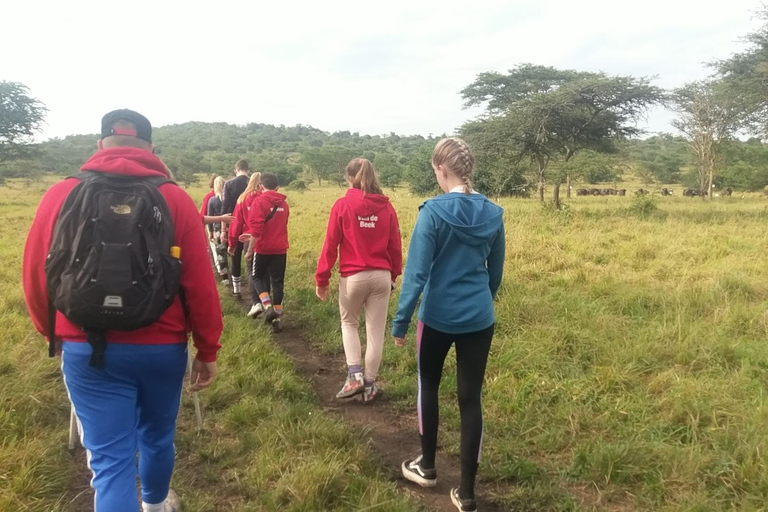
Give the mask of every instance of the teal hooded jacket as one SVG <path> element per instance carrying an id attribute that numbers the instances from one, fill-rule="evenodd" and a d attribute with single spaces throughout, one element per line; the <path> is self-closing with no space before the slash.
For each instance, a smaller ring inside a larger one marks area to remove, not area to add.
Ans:
<path id="1" fill-rule="evenodd" d="M 442 332 L 455 334 L 479 331 L 491 326 L 495 321 L 493 301 L 501 282 L 505 255 L 505 236 L 503 222 L 503 209 L 480 194 L 445 193 L 423 203 L 411 238 L 399 301 L 399 305 L 392 329 L 393 337 L 405 337 L 420 295 L 419 319 L 428 326 Z"/>

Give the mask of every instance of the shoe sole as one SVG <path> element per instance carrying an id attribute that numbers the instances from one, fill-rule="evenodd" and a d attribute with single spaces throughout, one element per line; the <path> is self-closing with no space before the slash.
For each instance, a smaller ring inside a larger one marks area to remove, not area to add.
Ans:
<path id="1" fill-rule="evenodd" d="M 367 399 L 366 400 L 365 395 L 363 392 L 363 404 L 365 405 L 369 405 L 376 401 L 378 398 L 378 391 L 377 393 L 373 398 Z"/>
<path id="2" fill-rule="evenodd" d="M 454 493 L 454 489 L 452 489 L 450 493 L 451 501 L 452 503 L 459 511 L 464 512 L 477 512 L 477 507 L 473 508 L 475 509 L 467 510 L 463 509 L 461 504 L 458 500 L 457 495 L 457 493 Z"/>
<path id="3" fill-rule="evenodd" d="M 364 391 L 364 387 L 361 387 L 359 390 L 355 390 L 352 394 L 344 395 L 337 394 L 336 397 L 338 399 L 346 399 L 351 398 L 363 393 Z"/>
<path id="4" fill-rule="evenodd" d="M 401 465 L 401 472 L 404 478 L 421 486 L 427 488 L 435 487 L 437 484 L 437 479 L 428 479 L 424 478 L 408 469 L 405 460 Z"/>
<path id="5" fill-rule="evenodd" d="M 259 311 L 254 314 L 247 313 L 246 316 L 253 319 L 257 319 L 263 312 L 264 311 Z"/>

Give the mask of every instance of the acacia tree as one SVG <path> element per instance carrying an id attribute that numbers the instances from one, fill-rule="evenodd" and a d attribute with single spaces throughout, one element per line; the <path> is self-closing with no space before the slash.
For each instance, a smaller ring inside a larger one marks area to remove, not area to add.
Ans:
<path id="1" fill-rule="evenodd" d="M 0 162 L 12 159 L 27 157 L 30 153 L 30 144 L 35 133 L 40 131 L 47 109 L 41 102 L 34 98 L 30 97 L 28 88 L 21 83 L 5 81 L 0 81 Z"/>
<path id="2" fill-rule="evenodd" d="M 302 162 L 314 172 L 318 180 L 318 184 L 322 185 L 322 179 L 339 183 L 343 181 L 343 171 L 348 162 L 355 156 L 354 151 L 348 148 L 340 146 L 329 145 L 313 148 L 307 152 L 302 157 Z"/>
<path id="3" fill-rule="evenodd" d="M 702 199 L 706 196 L 711 196 L 716 169 L 720 163 L 725 143 L 731 138 L 744 118 L 744 104 L 723 82 L 711 81 L 698 81 L 689 83 L 682 87 L 674 90 L 672 96 L 672 104 L 679 117 L 671 122 L 675 128 L 684 134 L 696 157 L 700 191 L 704 192 Z"/>
<path id="4" fill-rule="evenodd" d="M 559 189 L 564 180 L 570 182 L 567 162 L 581 150 L 588 149 L 600 152 L 614 152 L 616 142 L 641 132 L 634 124 L 650 107 L 663 99 L 662 90 L 650 84 L 650 79 L 625 76 L 610 77 L 602 73 L 579 72 L 525 64 L 517 67 L 505 75 L 497 73 L 484 73 L 461 92 L 466 107 L 485 104 L 487 118 L 504 117 L 507 122 L 501 124 L 511 136 L 508 140 L 512 149 L 521 158 L 528 158 L 537 164 L 539 188 L 539 197 L 542 202 L 546 170 L 550 161 L 560 160 L 562 164 L 558 168 L 567 172 L 553 173 L 553 207 L 560 208 Z"/>
<path id="5" fill-rule="evenodd" d="M 747 35 L 743 40 L 749 45 L 745 51 L 735 54 L 729 59 L 718 61 L 713 64 L 719 75 L 721 87 L 733 98 L 737 97 L 742 109 L 742 115 L 743 127 L 751 132 L 764 138 L 768 137 L 768 7 L 764 3 L 762 10 L 758 12 L 757 17 L 763 20 L 763 25 L 756 31 Z"/>

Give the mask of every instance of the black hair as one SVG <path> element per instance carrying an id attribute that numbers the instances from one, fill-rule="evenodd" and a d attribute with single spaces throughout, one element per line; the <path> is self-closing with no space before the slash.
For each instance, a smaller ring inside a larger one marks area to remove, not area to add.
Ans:
<path id="1" fill-rule="evenodd" d="M 271 173 L 263 173 L 261 176 L 261 183 L 264 188 L 268 190 L 274 190 L 278 188 L 279 184 L 278 179 L 276 175 Z"/>

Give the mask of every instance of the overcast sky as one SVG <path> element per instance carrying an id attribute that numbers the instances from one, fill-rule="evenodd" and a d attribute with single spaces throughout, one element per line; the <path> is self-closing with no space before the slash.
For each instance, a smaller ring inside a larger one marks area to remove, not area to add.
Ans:
<path id="1" fill-rule="evenodd" d="M 306 124 L 328 131 L 347 130 L 370 134 L 449 134 L 479 110 L 463 110 L 459 91 L 483 71 L 504 71 L 525 62 L 565 68 L 642 76 L 658 75 L 657 86 L 673 87 L 709 74 L 703 63 L 728 56 L 743 47 L 740 38 L 760 25 L 753 17 L 758 0 L 651 0 L 630 2 L 611 0 L 493 0 L 455 1 L 449 0 L 325 1 L 203 1 L 200 6 L 169 0 L 112 2 L 85 0 L 8 0 L 0 12 L 0 80 L 23 82 L 50 110 L 42 138 L 99 131 L 101 115 L 116 108 L 132 108 L 146 115 L 155 126 L 193 121 L 256 122 L 287 125 Z M 651 114 L 645 129 L 670 131 L 668 113 L 661 111 Z"/>

